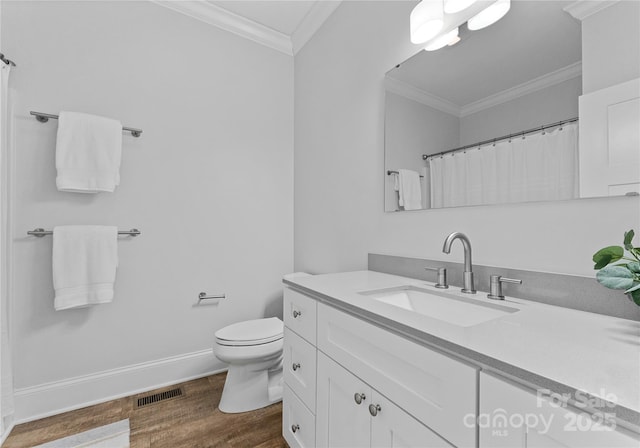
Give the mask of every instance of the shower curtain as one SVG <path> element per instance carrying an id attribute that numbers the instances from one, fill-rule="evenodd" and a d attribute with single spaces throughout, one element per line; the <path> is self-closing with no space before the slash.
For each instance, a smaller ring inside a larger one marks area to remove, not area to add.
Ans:
<path id="1" fill-rule="evenodd" d="M 9 337 L 9 285 L 11 265 L 10 261 L 9 228 L 9 188 L 10 184 L 8 180 L 10 173 L 9 165 L 11 158 L 10 146 L 11 110 L 9 102 L 9 92 L 8 85 L 11 66 L 0 61 L 0 72 L 1 76 L 0 87 L 0 192 L 1 211 L 0 232 L 0 267 L 2 271 L 0 278 L 0 418 L 0 434 L 4 435 L 13 422 L 14 405 L 13 398 L 13 383 L 11 347 Z"/>
<path id="2" fill-rule="evenodd" d="M 466 150 L 431 158 L 429 164 L 431 179 L 431 208 L 515 202 L 569 199 L 578 197 L 578 125 L 572 122 L 550 132 L 543 132 L 523 137 L 516 137 L 478 148 L 470 148 Z"/>

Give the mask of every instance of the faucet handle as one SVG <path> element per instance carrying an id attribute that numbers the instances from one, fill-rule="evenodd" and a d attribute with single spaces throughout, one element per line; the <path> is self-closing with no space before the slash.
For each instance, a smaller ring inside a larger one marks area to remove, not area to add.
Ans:
<path id="1" fill-rule="evenodd" d="M 423 269 L 437 272 L 437 282 L 434 286 L 437 288 L 444 289 L 450 288 L 449 287 L 447 283 L 447 272 L 445 267 L 426 267 Z"/>
<path id="2" fill-rule="evenodd" d="M 518 279 L 514 279 L 503 277 L 499 275 L 490 275 L 490 293 L 486 295 L 488 298 L 498 300 L 504 300 L 505 297 L 502 292 L 502 283 L 507 283 L 522 284 L 522 280 Z"/>

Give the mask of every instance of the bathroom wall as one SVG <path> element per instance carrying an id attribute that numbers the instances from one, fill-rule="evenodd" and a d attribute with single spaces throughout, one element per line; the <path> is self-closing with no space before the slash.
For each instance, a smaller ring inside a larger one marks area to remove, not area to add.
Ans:
<path id="1" fill-rule="evenodd" d="M 421 154 L 438 152 L 445 148 L 458 146 L 459 136 L 459 118 L 405 97 L 386 91 L 385 102 L 385 153 L 386 167 L 391 170 L 406 169 L 411 169 L 422 174 L 426 166 Z M 398 211 L 398 194 L 394 189 L 395 175 L 386 177 L 385 188 L 385 211 Z M 428 184 L 423 178 L 422 182 L 423 192 Z M 426 199 L 423 194 L 423 207 L 427 205 Z"/>
<path id="2" fill-rule="evenodd" d="M 582 83 L 581 76 L 571 79 L 478 112 L 460 118 L 460 145 L 466 145 L 505 135 L 578 116 L 578 98 L 581 94 Z"/>
<path id="3" fill-rule="evenodd" d="M 292 271 L 293 183 L 293 58 L 146 1 L 132 2 L 2 1 L 2 48 L 19 66 L 12 75 L 16 112 L 13 184 L 14 273 L 12 294 L 17 420 L 23 420 L 142 389 L 146 389 L 225 368 L 211 353 L 214 331 L 232 322 L 281 314 L 281 276 Z M 38 226 L 47 229 L 63 224 L 102 224 L 142 230 L 140 238 L 120 238 L 117 284 L 113 303 L 77 310 L 54 312 L 51 265 L 52 238 L 27 237 L 26 232 Z M 30 110 L 52 113 L 74 110 L 119 118 L 126 125 L 144 129 L 141 139 L 123 133 L 121 184 L 114 194 L 83 195 L 56 191 L 54 158 L 57 121 L 41 124 L 28 114 Z M 199 291 L 227 294 L 218 305 L 195 306 Z"/>
<path id="4" fill-rule="evenodd" d="M 593 276 L 591 255 L 601 247 L 620 243 L 624 231 L 638 226 L 640 198 L 627 197 L 488 206 L 395 213 L 383 213 L 384 73 L 417 51 L 418 47 L 410 44 L 408 18 L 414 2 L 359 1 L 342 3 L 311 41 L 295 57 L 295 241 L 295 269 L 315 273 L 366 269 L 368 252 L 461 262 L 463 256 L 461 246 L 453 249 L 450 255 L 441 253 L 443 240 L 451 231 L 462 231 L 470 237 L 474 251 L 474 261 L 480 264 L 549 272 Z"/>
<path id="5" fill-rule="evenodd" d="M 585 18 L 582 24 L 583 68 L 583 93 L 585 94 L 640 77 L 640 1 L 618 1 L 614 5 Z"/>

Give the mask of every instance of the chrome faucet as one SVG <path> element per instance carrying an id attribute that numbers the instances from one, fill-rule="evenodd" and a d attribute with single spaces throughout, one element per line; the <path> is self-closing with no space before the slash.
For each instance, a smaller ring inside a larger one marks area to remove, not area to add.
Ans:
<path id="1" fill-rule="evenodd" d="M 443 246 L 443 252 L 449 255 L 451 247 L 454 240 L 458 239 L 462 242 L 464 250 L 464 265 L 463 284 L 462 293 L 476 294 L 474 286 L 474 276 L 472 270 L 472 251 L 470 242 L 467 236 L 459 232 L 453 232 L 446 239 Z"/>

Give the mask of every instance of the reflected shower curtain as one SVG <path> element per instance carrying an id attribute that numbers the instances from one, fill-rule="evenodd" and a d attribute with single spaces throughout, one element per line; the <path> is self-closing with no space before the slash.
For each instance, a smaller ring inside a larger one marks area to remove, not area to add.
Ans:
<path id="1" fill-rule="evenodd" d="M 517 137 L 490 145 L 435 157 L 429 160 L 429 166 L 431 177 L 431 198 L 432 208 L 515 202 L 569 199 L 578 197 L 578 123 L 570 123 L 549 132 Z"/>
<path id="2" fill-rule="evenodd" d="M 10 65 L 0 62 L 1 83 L 0 88 L 0 173 L 2 179 L 0 185 L 0 199 L 2 208 L 1 212 L 2 219 L 0 223 L 0 267 L 2 271 L 2 276 L 0 280 L 0 418 L 0 429 L 3 434 L 8 430 L 8 426 L 12 423 L 14 410 L 13 391 L 12 356 L 10 348 L 8 317 L 9 288 L 7 283 L 10 277 L 10 251 L 8 235 L 9 223 L 9 193 L 8 189 L 9 185 L 7 179 L 10 171 L 8 165 L 11 141 L 9 135 L 9 131 L 11 126 L 8 82 L 11 69 Z"/>

